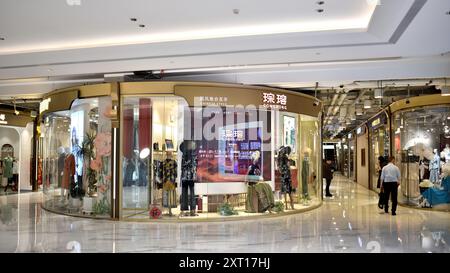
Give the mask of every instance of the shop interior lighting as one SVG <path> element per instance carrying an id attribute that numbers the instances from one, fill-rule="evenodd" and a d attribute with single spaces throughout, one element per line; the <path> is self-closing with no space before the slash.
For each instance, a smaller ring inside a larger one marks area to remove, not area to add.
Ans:
<path id="1" fill-rule="evenodd" d="M 361 108 L 357 108 L 356 111 L 356 116 L 360 116 L 363 115 L 363 110 Z"/>
<path id="2" fill-rule="evenodd" d="M 383 94 L 382 83 L 378 85 L 380 86 L 374 90 L 374 98 L 377 99 L 381 99 L 383 98 Z"/>
<path id="3" fill-rule="evenodd" d="M 364 103 L 364 109 L 370 109 L 371 107 L 371 101 L 369 100 L 365 100 Z"/>
<path id="4" fill-rule="evenodd" d="M 146 159 L 150 154 L 150 150 L 149 148 L 145 148 L 143 149 L 142 149 L 139 155 L 140 158 L 142 159 Z"/>

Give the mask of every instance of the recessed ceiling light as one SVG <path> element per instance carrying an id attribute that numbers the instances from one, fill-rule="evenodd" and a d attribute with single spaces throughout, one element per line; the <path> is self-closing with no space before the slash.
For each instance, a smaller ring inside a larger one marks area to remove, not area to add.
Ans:
<path id="1" fill-rule="evenodd" d="M 133 22 L 137 21 L 137 18 L 130 18 L 130 21 L 134 21 Z"/>
<path id="2" fill-rule="evenodd" d="M 447 10 L 446 15 L 450 15 L 450 11 L 448 11 Z"/>
<path id="3" fill-rule="evenodd" d="M 318 9 L 316 11 L 319 13 L 321 13 L 325 10 L 321 9 Z"/>
<path id="4" fill-rule="evenodd" d="M 233 9 L 233 13 L 237 15 L 238 14 L 240 13 L 240 10 L 238 9 Z"/>
<path id="5" fill-rule="evenodd" d="M 140 24 L 139 27 L 144 28 L 146 26 L 144 24 Z"/>
<path id="6" fill-rule="evenodd" d="M 322 5 L 326 2 L 322 1 L 318 1 L 317 3 L 318 5 Z"/>
<path id="7" fill-rule="evenodd" d="M 0 37 L 0 41 L 4 41 L 6 39 L 4 37 Z"/>

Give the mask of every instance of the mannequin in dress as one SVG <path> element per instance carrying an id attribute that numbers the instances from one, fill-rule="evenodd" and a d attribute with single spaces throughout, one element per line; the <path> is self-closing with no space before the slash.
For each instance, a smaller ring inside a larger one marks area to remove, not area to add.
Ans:
<path id="1" fill-rule="evenodd" d="M 450 145 L 448 144 L 446 144 L 446 145 L 442 152 L 441 153 L 441 158 L 446 161 L 444 162 L 446 163 L 450 162 Z"/>
<path id="2" fill-rule="evenodd" d="M 292 181 L 290 167 L 290 161 L 288 157 L 291 151 L 291 149 L 288 145 L 287 147 L 282 146 L 279 150 L 278 159 L 278 166 L 281 176 L 281 192 L 284 196 L 285 203 L 285 207 L 286 211 L 288 209 L 287 200 L 287 195 L 289 195 L 290 203 L 292 211 L 294 208 L 292 194 L 295 190 L 292 186 Z"/>
<path id="3" fill-rule="evenodd" d="M 432 159 L 430 162 L 430 168 L 429 166 L 430 172 L 430 180 L 433 184 L 434 183 L 438 182 L 439 178 L 440 162 L 440 157 L 438 154 L 438 150 L 436 149 L 434 149 L 433 154 L 434 154 Z"/>

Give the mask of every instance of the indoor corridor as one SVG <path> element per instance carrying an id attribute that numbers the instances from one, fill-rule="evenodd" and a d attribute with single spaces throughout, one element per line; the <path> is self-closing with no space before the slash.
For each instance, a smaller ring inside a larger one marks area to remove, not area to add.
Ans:
<path id="1" fill-rule="evenodd" d="M 320 208 L 295 215 L 254 220 L 190 223 L 122 222 L 71 217 L 54 214 L 43 210 L 40 205 L 42 193 L 28 193 L 0 197 L 0 252 L 202 252 L 206 253 L 217 252 L 237 253 L 244 252 L 276 253 L 287 252 L 450 252 L 450 242 L 448 213 L 413 209 L 400 206 L 397 211 L 397 216 L 381 213 L 377 206 L 378 198 L 377 194 L 337 174 L 331 185 L 332 198 L 326 198 Z"/>

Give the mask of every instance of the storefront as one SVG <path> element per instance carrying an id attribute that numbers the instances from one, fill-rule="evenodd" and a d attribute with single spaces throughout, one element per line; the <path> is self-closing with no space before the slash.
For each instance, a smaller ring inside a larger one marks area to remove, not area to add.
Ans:
<path id="1" fill-rule="evenodd" d="M 46 96 L 41 104 L 41 136 L 42 179 L 44 186 L 44 208 L 60 213 L 98 217 L 117 218 L 125 220 L 147 220 L 151 219 L 178 220 L 233 219 L 237 217 L 271 215 L 299 212 L 317 207 L 322 203 L 320 114 L 322 103 L 316 103 L 314 98 L 298 93 L 275 89 L 237 85 L 172 82 L 125 82 L 84 86 L 55 91 Z"/>
<path id="2" fill-rule="evenodd" d="M 316 207 L 321 204 L 321 162 L 320 105 L 316 105 L 313 98 L 297 93 L 267 88 L 217 84 L 159 82 L 155 83 L 120 83 L 121 102 L 120 199 L 119 205 L 120 218 L 136 220 L 153 218 L 170 220 L 197 219 L 229 219 L 248 216 L 274 215 L 278 212 L 290 213 Z"/>
<path id="3" fill-rule="evenodd" d="M 357 183 L 369 189 L 369 143 L 368 138 L 369 138 L 367 126 L 365 125 L 360 125 L 356 130 L 356 169 L 357 167 L 356 175 L 356 179 Z"/>
<path id="4" fill-rule="evenodd" d="M 438 95 L 431 95 L 411 98 L 393 103 L 390 107 L 391 113 L 393 142 L 393 152 L 396 158 L 396 163 L 400 168 L 402 177 L 399 192 L 399 202 L 411 206 L 439 210 L 450 211 L 450 97 Z"/>
<path id="5" fill-rule="evenodd" d="M 16 114 L 14 110 L 4 108 L 0 108 L 0 195 L 6 194 L 17 193 L 21 191 L 30 191 L 33 189 L 32 184 L 33 180 L 31 179 L 33 170 L 33 145 L 34 119 L 31 115 L 31 111 L 18 111 Z"/>
<path id="6" fill-rule="evenodd" d="M 381 170 L 387 163 L 389 158 L 390 152 L 390 131 L 389 116 L 387 111 L 383 111 L 377 115 L 373 118 L 369 120 L 367 124 L 369 129 L 369 162 L 370 166 L 369 170 L 370 174 L 369 179 L 370 179 L 369 186 L 370 184 L 370 189 L 379 192 L 381 185 L 380 186 L 379 175 Z"/>
<path id="7" fill-rule="evenodd" d="M 356 159 L 355 161 L 356 153 L 355 155 L 356 146 L 356 142 L 355 133 L 353 130 L 352 132 L 348 134 L 347 138 L 348 146 L 348 160 L 347 158 L 348 166 L 347 165 L 348 173 L 348 178 L 354 181 L 355 179 L 355 165 Z"/>

